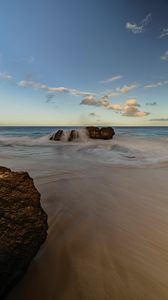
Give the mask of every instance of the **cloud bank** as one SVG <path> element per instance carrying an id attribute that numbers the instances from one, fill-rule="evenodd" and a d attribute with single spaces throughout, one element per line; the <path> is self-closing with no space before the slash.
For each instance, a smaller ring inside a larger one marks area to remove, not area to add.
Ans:
<path id="1" fill-rule="evenodd" d="M 124 85 L 118 88 L 117 88 L 113 91 L 108 92 L 107 95 L 109 97 L 116 97 L 121 95 L 122 94 L 126 94 L 135 89 L 138 87 L 138 84 L 131 84 L 129 85 Z"/>
<path id="2" fill-rule="evenodd" d="M 64 87 L 52 87 L 46 84 L 39 82 L 33 81 L 31 76 L 24 80 L 17 81 L 9 74 L 5 72 L 0 72 L 0 80 L 6 81 L 11 79 L 14 84 L 21 88 L 29 88 L 46 92 L 46 103 L 54 103 L 54 96 L 58 93 L 68 93 L 72 95 L 84 97 L 80 104 L 83 105 L 102 107 L 109 110 L 112 110 L 119 113 L 123 116 L 132 117 L 142 117 L 146 116 L 150 114 L 149 112 L 142 111 L 139 109 L 140 105 L 135 98 L 129 99 L 123 103 L 113 103 L 109 101 L 109 97 L 118 96 L 122 94 L 126 94 L 139 86 L 136 84 L 124 85 L 120 87 L 116 88 L 116 90 L 110 92 L 103 96 L 98 99 L 96 97 L 96 93 L 89 92 L 85 92 L 75 89 L 71 89 Z M 89 116 L 96 117 L 96 113 L 91 113 Z"/>
<path id="3" fill-rule="evenodd" d="M 17 85 L 20 87 L 27 88 L 29 87 L 30 88 L 46 91 L 48 92 L 57 93 L 68 92 L 68 89 L 64 87 L 49 87 L 48 85 L 41 83 L 30 80 L 22 80 L 18 82 L 17 81 Z"/>
<path id="4" fill-rule="evenodd" d="M 91 92 L 85 92 L 75 89 L 71 89 L 64 87 L 50 87 L 46 84 L 41 83 L 30 80 L 22 80 L 16 83 L 20 87 L 26 88 L 30 88 L 40 90 L 46 91 L 46 92 L 54 94 L 55 93 L 68 93 L 73 95 L 78 96 L 86 97 L 91 95 L 92 96 L 96 96 L 96 94 Z"/>
<path id="5" fill-rule="evenodd" d="M 95 106 L 99 107 L 103 107 L 109 110 L 112 110 L 116 112 L 120 112 L 122 116 L 133 117 L 142 117 L 146 116 L 150 114 L 149 112 L 140 111 L 139 109 L 140 105 L 137 101 L 137 100 L 133 98 L 129 99 L 124 103 L 120 104 L 121 103 L 113 103 L 109 101 L 108 96 L 104 96 L 99 99 L 94 99 L 96 98 L 92 96 L 88 96 L 83 99 L 80 104 L 82 105 Z"/>

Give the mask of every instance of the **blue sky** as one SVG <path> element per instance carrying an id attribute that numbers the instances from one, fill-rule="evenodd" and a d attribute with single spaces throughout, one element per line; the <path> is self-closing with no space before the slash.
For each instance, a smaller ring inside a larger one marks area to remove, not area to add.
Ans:
<path id="1" fill-rule="evenodd" d="M 126 0 L 44 0 L 29 1 L 21 0 L 2 0 L 0 10 L 0 125 L 85 125 L 89 124 L 102 125 L 168 125 L 168 20 L 167 16 L 168 6 L 168 0 Z"/>

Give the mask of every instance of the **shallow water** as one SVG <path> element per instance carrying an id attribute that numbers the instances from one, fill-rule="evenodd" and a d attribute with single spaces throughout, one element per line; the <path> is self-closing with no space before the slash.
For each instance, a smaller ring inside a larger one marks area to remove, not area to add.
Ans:
<path id="1" fill-rule="evenodd" d="M 23 128 L 20 132 L 18 128 L 7 131 L 7 130 L 0 128 L 0 159 L 2 158 L 12 159 L 13 156 L 25 158 L 30 157 L 36 161 L 41 159 L 49 163 L 53 160 L 62 160 L 62 164 L 66 160 L 72 159 L 75 160 L 79 159 L 81 161 L 88 160 L 97 162 L 98 161 L 115 165 L 126 166 L 147 166 L 159 164 L 166 167 L 168 164 L 168 128 L 160 130 L 156 130 L 148 129 L 145 136 L 142 130 L 137 132 L 135 127 L 133 131 L 126 129 L 124 130 L 120 128 L 119 134 L 114 136 L 113 140 L 92 140 L 88 139 L 85 130 L 79 128 L 80 135 L 80 139 L 73 142 L 67 142 L 69 130 L 67 130 L 66 138 L 62 141 L 59 142 L 49 141 L 50 134 L 46 134 L 47 129 L 45 128 L 35 129 Z M 15 132 L 12 134 L 12 130 Z"/>
<path id="2" fill-rule="evenodd" d="M 49 227 L 48 238 L 46 242 L 23 279 L 11 293 L 7 300 L 36 299 L 57 299 L 61 300 L 82 299 L 117 299 L 136 299 L 155 300 L 168 298 L 168 217 L 168 205 L 167 200 L 168 190 L 167 183 L 168 169 L 157 169 L 114 168 L 101 164 L 81 164 L 78 168 L 69 164 L 66 168 L 59 168 L 53 172 L 46 174 L 41 171 L 35 176 L 34 170 L 35 183 L 42 195 L 42 203 L 49 216 Z"/>
<path id="3" fill-rule="evenodd" d="M 27 273 L 23 279 L 12 291 L 7 299 L 12 300 L 44 299 L 73 300 L 83 299 L 88 300 L 125 300 L 168 300 L 168 294 L 168 183 L 168 156 L 167 139 L 160 136 L 140 137 L 121 135 L 110 141 L 92 141 L 84 140 L 76 143 L 58 142 L 59 143 L 49 142 L 45 136 L 32 141 L 29 145 L 20 137 L 1 144 L 0 163 L 15 170 L 27 170 L 34 179 L 35 184 L 42 195 L 42 204 L 49 216 L 49 228 L 47 240 L 32 263 Z"/>

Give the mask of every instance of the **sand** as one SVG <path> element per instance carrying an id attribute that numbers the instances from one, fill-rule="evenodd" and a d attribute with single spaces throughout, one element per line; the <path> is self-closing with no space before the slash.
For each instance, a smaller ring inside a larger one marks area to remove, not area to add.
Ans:
<path id="1" fill-rule="evenodd" d="M 168 300 L 168 294 L 168 172 L 168 168 L 156 168 L 117 167 L 103 163 L 95 163 L 85 162 L 75 168 L 70 165 L 64 168 L 55 168 L 51 173 L 31 171 L 42 197 L 42 204 L 49 216 L 49 228 L 47 240 L 32 263 L 27 273 L 17 286 L 11 292 L 6 300 L 47 300 L 109 300 L 121 300 L 125 299 L 134 300 Z"/>

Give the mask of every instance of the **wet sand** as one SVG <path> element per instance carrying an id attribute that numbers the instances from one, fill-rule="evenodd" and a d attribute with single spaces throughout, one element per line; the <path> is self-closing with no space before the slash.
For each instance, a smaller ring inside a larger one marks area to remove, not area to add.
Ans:
<path id="1" fill-rule="evenodd" d="M 32 171 L 32 175 L 35 179 L 35 183 L 42 196 L 42 204 L 49 216 L 49 226 L 48 237 L 46 242 L 32 263 L 27 273 L 21 281 L 11 292 L 6 300 L 33 300 L 37 299 L 44 300 L 80 300 L 121 300 L 125 299 L 134 300 L 168 300 L 168 172 L 168 168 L 145 168 L 115 167 L 111 165 L 86 162 L 77 169 L 70 165 L 64 169 L 56 169 L 50 173 Z"/>

